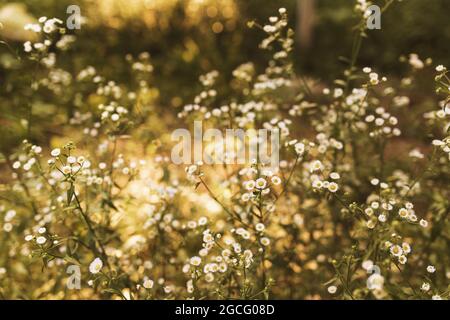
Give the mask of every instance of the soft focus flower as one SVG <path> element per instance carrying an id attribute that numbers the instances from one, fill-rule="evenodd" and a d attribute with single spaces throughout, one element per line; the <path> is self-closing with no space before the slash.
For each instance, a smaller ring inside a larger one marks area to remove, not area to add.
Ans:
<path id="1" fill-rule="evenodd" d="M 100 258 L 96 258 L 90 263 L 89 268 L 90 273 L 95 274 L 99 273 L 103 266 L 103 263 L 101 259 Z"/>

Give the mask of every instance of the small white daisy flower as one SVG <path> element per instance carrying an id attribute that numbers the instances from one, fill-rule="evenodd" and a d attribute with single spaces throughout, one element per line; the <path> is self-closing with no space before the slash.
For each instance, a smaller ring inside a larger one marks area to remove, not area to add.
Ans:
<path id="1" fill-rule="evenodd" d="M 99 273 L 103 266 L 103 263 L 101 259 L 100 258 L 96 258 L 90 263 L 89 267 L 89 271 L 93 274 L 95 274 Z"/>

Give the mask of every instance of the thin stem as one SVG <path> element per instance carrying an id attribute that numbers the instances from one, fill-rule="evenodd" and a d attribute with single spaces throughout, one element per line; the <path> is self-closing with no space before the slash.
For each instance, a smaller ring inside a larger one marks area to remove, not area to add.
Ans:
<path id="1" fill-rule="evenodd" d="M 73 194 L 79 210 L 92 236 L 99 247 L 100 248 L 100 252 L 103 257 L 108 268 L 109 269 L 111 269 L 110 264 L 109 266 L 108 258 L 106 254 L 106 250 L 105 250 L 103 245 L 97 236 L 95 231 L 89 218 L 84 211 L 81 206 L 81 204 L 76 194 L 75 189 L 73 193 Z"/>

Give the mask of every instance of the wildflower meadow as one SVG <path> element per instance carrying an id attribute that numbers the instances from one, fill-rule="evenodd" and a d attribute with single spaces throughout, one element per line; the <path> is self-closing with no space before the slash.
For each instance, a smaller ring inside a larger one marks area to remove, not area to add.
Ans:
<path id="1" fill-rule="evenodd" d="M 411 12 L 419 15 L 422 1 L 404 0 L 308 1 L 275 1 L 263 9 L 254 1 L 111 1 L 46 1 L 0 2 L 0 299 L 210 300 L 321 299 L 327 300 L 404 299 L 448 300 L 450 293 L 450 133 L 449 12 L 437 7 L 446 1 L 428 1 L 431 10 L 442 11 L 443 19 L 428 17 L 430 27 L 407 20 Z M 401 40 L 395 40 L 396 30 L 403 30 Z M 307 3 L 316 6 L 306 16 Z M 308 27 L 308 16 L 317 21 Z"/>

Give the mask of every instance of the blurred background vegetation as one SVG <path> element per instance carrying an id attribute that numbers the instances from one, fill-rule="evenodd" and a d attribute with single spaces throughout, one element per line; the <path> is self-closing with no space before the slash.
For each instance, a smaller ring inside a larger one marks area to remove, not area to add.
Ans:
<path id="1" fill-rule="evenodd" d="M 224 78 L 222 94 L 226 94 L 229 89 L 225 85 L 231 77 L 232 70 L 242 63 L 253 61 L 258 69 L 264 68 L 268 57 L 257 47 L 264 34 L 258 30 L 246 28 L 248 21 L 254 20 L 263 23 L 282 6 L 288 10 L 292 27 L 296 32 L 295 66 L 299 74 L 329 82 L 339 76 L 344 68 L 339 56 L 349 57 L 353 35 L 352 28 L 356 22 L 353 16 L 354 1 L 344 0 L 281 0 L 273 1 L 251 0 L 28 0 L 15 2 L 0 0 L 0 21 L 3 25 L 0 36 L 12 47 L 0 46 L 1 126 L 7 125 L 8 131 L 0 139 L 2 147 L 14 145 L 22 140 L 18 127 L 26 109 L 26 92 L 18 97 L 12 70 L 21 68 L 11 51 L 15 51 L 23 57 L 23 42 L 30 36 L 20 31 L 24 23 L 34 21 L 41 16 L 67 18 L 66 9 L 71 4 L 78 4 L 88 23 L 75 32 L 77 40 L 73 47 L 59 59 L 58 66 L 75 75 L 88 65 L 92 65 L 109 80 L 125 83 L 133 81 L 125 55 L 130 53 L 135 56 L 144 51 L 149 51 L 154 69 L 151 83 L 157 89 L 158 103 L 165 111 L 174 109 L 173 115 L 183 105 L 190 102 L 199 90 L 198 76 L 213 69 L 219 70 Z M 398 77 L 402 76 L 404 65 L 399 63 L 399 56 L 413 52 L 418 53 L 422 57 L 433 57 L 435 64 L 450 65 L 449 49 L 450 31 L 448 0 L 407 0 L 396 4 L 382 18 L 382 29 L 369 32 L 369 40 L 364 43 L 358 66 L 371 65 L 382 73 Z M 64 105 L 54 106 L 52 100 L 42 101 L 32 108 L 54 115 L 54 109 L 70 106 L 73 102 L 68 98 Z M 27 70 L 23 70 L 22 76 L 26 77 Z"/>

